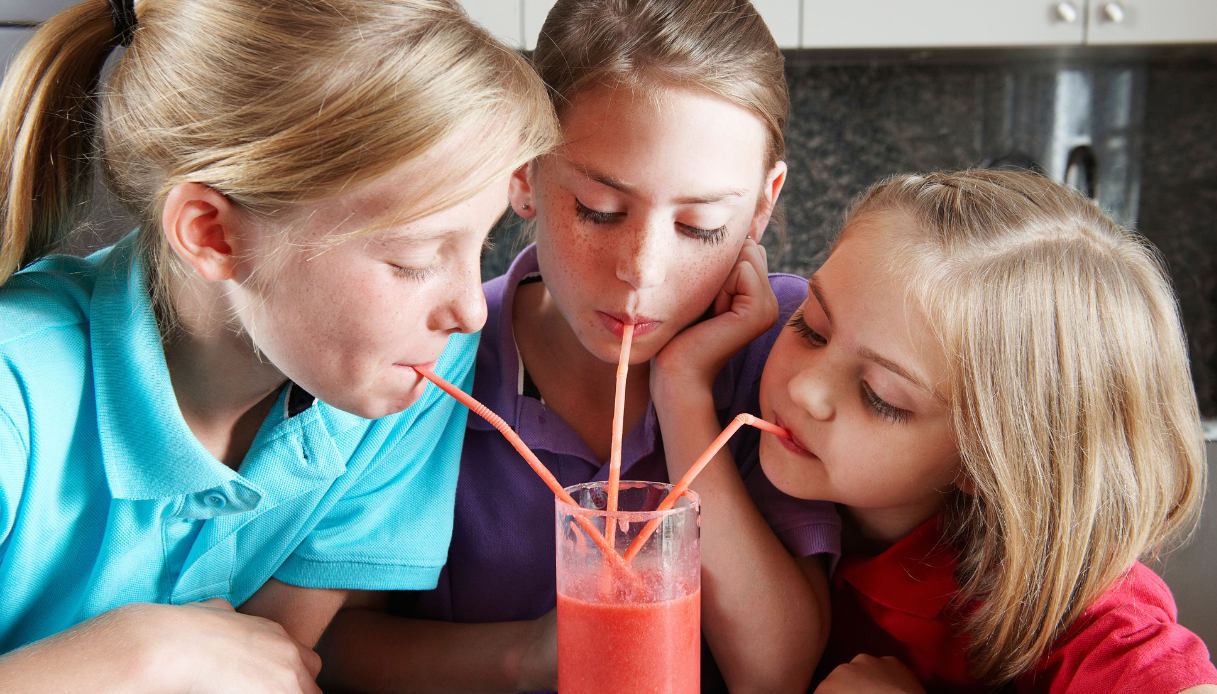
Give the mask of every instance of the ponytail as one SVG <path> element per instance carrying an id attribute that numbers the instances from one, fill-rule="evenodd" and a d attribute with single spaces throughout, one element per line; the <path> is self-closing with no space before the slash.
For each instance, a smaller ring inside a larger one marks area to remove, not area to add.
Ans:
<path id="1" fill-rule="evenodd" d="M 118 42 L 108 4 L 102 0 L 86 0 L 46 21 L 12 62 L 0 91 L 0 270 L 0 286 L 21 267 L 54 250 L 72 224 L 74 216 L 91 180 L 89 156 L 97 120 L 97 87 L 106 58 Z"/>

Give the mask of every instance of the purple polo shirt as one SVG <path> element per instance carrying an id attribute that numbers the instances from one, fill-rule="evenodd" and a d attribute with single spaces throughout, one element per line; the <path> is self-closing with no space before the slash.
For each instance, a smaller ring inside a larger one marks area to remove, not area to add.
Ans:
<path id="1" fill-rule="evenodd" d="M 398 611 L 416 618 L 461 622 L 496 622 L 539 618 L 556 606 L 554 496 L 503 437 L 480 417 L 469 416 L 456 494 L 455 520 L 448 560 L 435 589 L 401 596 Z M 512 308 L 517 286 L 539 273 L 535 250 L 531 245 L 517 257 L 506 274 L 484 284 L 489 312 L 476 359 L 474 396 L 506 420 L 563 486 L 606 479 L 608 468 L 566 423 L 538 399 L 525 393 L 530 390 L 513 335 Z M 840 521 L 830 503 L 802 501 L 785 495 L 771 485 L 758 464 L 759 431 L 745 426 L 728 443 L 751 497 L 781 540 L 796 557 L 826 554 L 831 562 L 839 555 Z M 718 417 L 724 427 L 740 412 L 759 414 L 758 388 L 765 359 L 780 329 L 806 296 L 807 280 L 792 275 L 772 274 L 769 279 L 780 303 L 780 318 L 776 325 L 730 360 L 717 379 L 713 391 Z M 655 408 L 650 405 L 642 420 L 623 439 L 621 478 L 669 482 Z"/>

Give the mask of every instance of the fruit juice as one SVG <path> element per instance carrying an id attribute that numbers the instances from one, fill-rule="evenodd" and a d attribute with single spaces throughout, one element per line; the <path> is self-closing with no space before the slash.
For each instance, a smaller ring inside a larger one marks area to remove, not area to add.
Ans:
<path id="1" fill-rule="evenodd" d="M 699 500 L 693 493 L 679 499 L 674 508 L 662 511 L 655 509 L 672 487 L 664 483 L 627 481 L 621 483 L 618 511 L 605 511 L 605 482 L 595 482 L 566 488 L 579 507 L 556 501 L 558 678 L 560 694 L 654 692 L 668 694 L 700 691 L 700 597 Z M 629 546 L 653 520 L 655 525 L 627 566 L 622 557 Z M 589 522 L 614 546 L 612 558 L 585 531 Z"/>
<path id="2" fill-rule="evenodd" d="M 700 689 L 700 588 L 693 593 L 677 598 L 655 602 L 590 602 L 559 594 L 557 604 L 559 625 L 558 634 L 559 691 L 563 694 L 618 692 L 649 692 L 668 694 L 697 693 Z"/>

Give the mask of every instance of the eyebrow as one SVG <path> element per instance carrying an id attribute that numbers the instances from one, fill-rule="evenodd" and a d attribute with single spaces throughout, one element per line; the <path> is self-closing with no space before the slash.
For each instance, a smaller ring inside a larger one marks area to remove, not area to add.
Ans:
<path id="1" fill-rule="evenodd" d="M 638 197 L 636 189 L 630 185 L 611 176 L 571 162 L 572 166 L 589 179 L 628 195 Z M 745 195 L 745 191 L 734 189 L 729 189 L 702 194 L 676 198 L 674 202 L 681 205 L 704 204 L 713 204 L 732 198 L 739 198 Z"/>
<path id="2" fill-rule="evenodd" d="M 895 362 L 866 347 L 861 347 L 858 351 L 859 357 L 873 362 L 903 378 L 914 385 L 924 390 L 937 400 L 941 402 L 946 402 L 945 398 L 932 388 L 923 380 Z M 809 288 L 827 317 L 830 324 L 832 323 L 832 315 L 822 291 L 814 276 L 809 281 Z"/>
<path id="3" fill-rule="evenodd" d="M 387 230 L 383 233 L 369 237 L 373 242 L 384 247 L 391 247 L 406 246 L 438 241 L 442 240 L 456 233 L 458 229 L 446 227 L 428 231 Z"/>

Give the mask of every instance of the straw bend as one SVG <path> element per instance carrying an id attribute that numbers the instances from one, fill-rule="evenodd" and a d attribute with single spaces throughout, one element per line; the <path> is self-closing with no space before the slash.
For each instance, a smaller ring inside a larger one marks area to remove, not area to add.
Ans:
<path id="1" fill-rule="evenodd" d="M 790 434 L 783 428 L 748 413 L 741 413 L 735 417 L 694 462 L 657 507 L 657 512 L 671 509 L 682 494 L 686 492 L 693 481 L 727 442 L 741 427 L 748 425 L 783 438 L 788 438 Z M 648 522 L 629 546 L 624 555 L 624 561 L 628 563 L 635 557 L 658 526 L 660 519 L 656 518 Z"/>
<path id="2" fill-rule="evenodd" d="M 502 418 L 482 403 L 425 367 L 414 366 L 415 371 L 489 423 L 502 434 L 557 497 L 570 506 L 580 506 L 565 490 L 553 475 Z M 633 575 L 625 565 L 621 557 L 607 541 L 602 533 L 586 518 L 579 517 L 578 522 L 598 546 L 615 567 L 623 571 L 628 575 Z"/>

